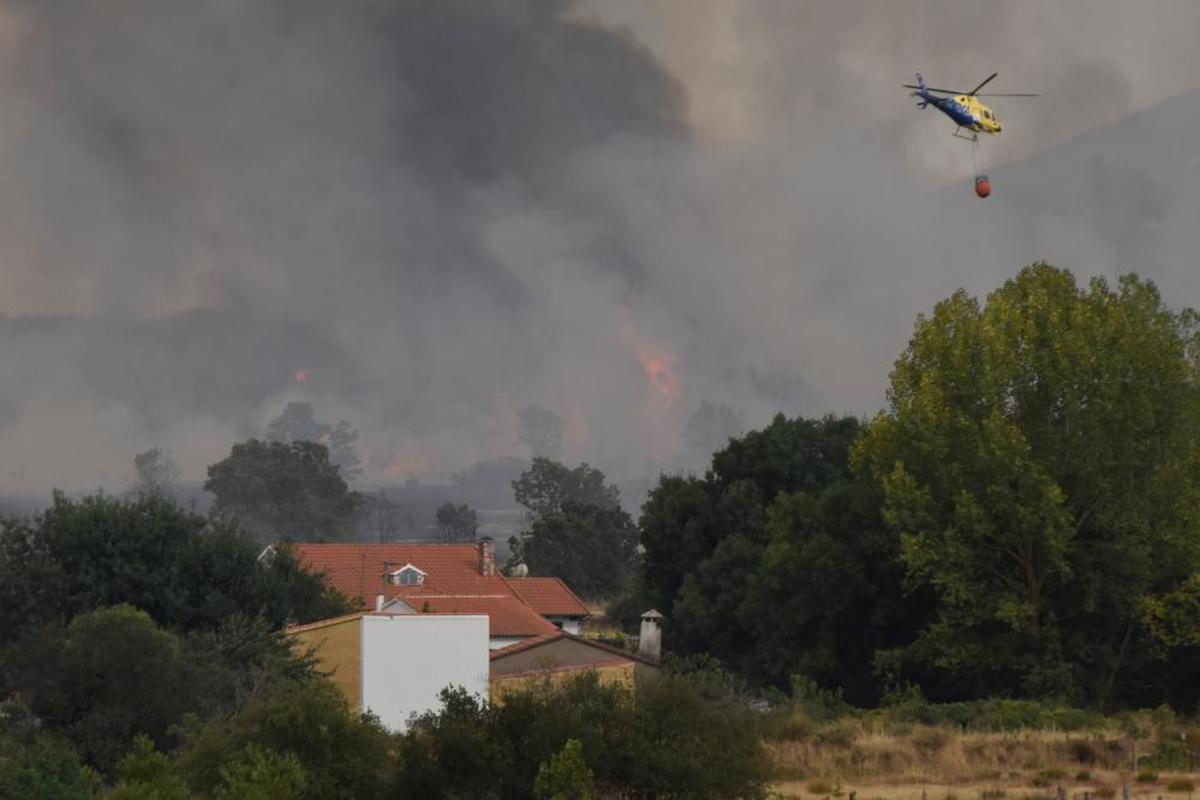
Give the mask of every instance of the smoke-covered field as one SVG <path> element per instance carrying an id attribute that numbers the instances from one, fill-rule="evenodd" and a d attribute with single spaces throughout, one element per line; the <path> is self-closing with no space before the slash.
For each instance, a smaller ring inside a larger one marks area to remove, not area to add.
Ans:
<path id="1" fill-rule="evenodd" d="M 1200 86 L 1200 7 L 1193 3 L 855 2 L 348 0 L 0 1 L 0 447 L 7 457 L 0 485 L 8 493 L 124 486 L 136 451 L 163 446 L 193 482 L 237 440 L 259 433 L 290 399 L 310 400 L 323 420 L 348 419 L 360 430 L 365 484 L 445 479 L 479 461 L 529 454 L 518 439 L 518 412 L 536 403 L 563 419 L 562 458 L 596 463 L 621 479 L 697 464 L 685 441 L 686 422 L 703 401 L 729 406 L 754 426 L 776 413 L 873 412 L 914 317 L 959 286 L 984 293 L 1029 261 L 1046 257 L 1086 275 L 1135 270 L 1160 282 L 1174 304 L 1200 303 L 1193 248 L 1200 149 L 1186 143 L 1200 113 L 1196 94 L 1154 104 Z M 973 84 L 997 70 L 996 91 L 1040 91 L 1038 100 L 997 102 L 1006 133 L 981 148 L 997 191 L 986 203 L 970 196 L 970 151 L 933 112 L 918 113 L 900 87 L 919 68 L 936 85 Z"/>

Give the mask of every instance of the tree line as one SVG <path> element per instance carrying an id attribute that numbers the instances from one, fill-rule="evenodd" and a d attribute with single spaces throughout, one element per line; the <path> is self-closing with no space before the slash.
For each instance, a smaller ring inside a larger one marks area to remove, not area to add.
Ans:
<path id="1" fill-rule="evenodd" d="M 1081 287 L 1069 272 L 1040 262 L 1023 270 L 981 302 L 961 290 L 918 319 L 909 345 L 894 364 L 885 409 L 869 421 L 837 417 L 777 419 L 716 452 L 703 476 L 663 476 L 643 508 L 638 531 L 644 552 L 637 585 L 613 609 L 619 616 L 653 604 L 666 614 L 666 645 L 681 653 L 710 653 L 759 683 L 784 687 L 801 675 L 867 705 L 912 687 L 940 701 L 991 697 L 1047 698 L 1104 708 L 1169 704 L 1194 709 L 1200 697 L 1194 677 L 1200 669 L 1200 396 L 1197 315 L 1169 309 L 1152 283 L 1129 275 L 1112 285 L 1098 278 Z"/>

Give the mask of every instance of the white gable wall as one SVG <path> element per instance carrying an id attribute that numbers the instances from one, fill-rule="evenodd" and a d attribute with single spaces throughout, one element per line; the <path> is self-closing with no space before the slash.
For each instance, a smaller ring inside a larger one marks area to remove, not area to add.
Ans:
<path id="1" fill-rule="evenodd" d="M 391 614 L 362 616 L 362 709 L 372 711 L 390 730 L 405 730 L 410 714 L 440 709 L 439 693 L 449 686 L 461 686 L 469 692 L 487 699 L 489 691 L 489 657 L 488 616 L 482 615 Z"/>

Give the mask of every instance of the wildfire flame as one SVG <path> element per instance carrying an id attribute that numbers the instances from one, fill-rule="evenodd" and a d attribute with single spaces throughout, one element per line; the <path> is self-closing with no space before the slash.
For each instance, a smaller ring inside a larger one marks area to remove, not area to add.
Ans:
<path id="1" fill-rule="evenodd" d="M 645 345 L 639 346 L 635 344 L 639 360 L 646 375 L 649 379 L 652 387 L 661 401 L 666 405 L 673 405 L 679 397 L 680 385 L 675 369 L 675 356 L 668 351 Z"/>
<path id="2" fill-rule="evenodd" d="M 667 461 L 678 446 L 678 403 L 681 393 L 681 381 L 677 370 L 675 354 L 665 346 L 650 340 L 637 331 L 627 313 L 622 313 L 619 318 L 623 337 L 633 350 L 648 381 L 642 412 L 642 423 L 647 451 L 656 461 Z"/>
<path id="3" fill-rule="evenodd" d="M 299 368 L 295 370 L 293 377 L 296 383 L 305 383 L 309 376 L 308 370 L 304 368 Z"/>

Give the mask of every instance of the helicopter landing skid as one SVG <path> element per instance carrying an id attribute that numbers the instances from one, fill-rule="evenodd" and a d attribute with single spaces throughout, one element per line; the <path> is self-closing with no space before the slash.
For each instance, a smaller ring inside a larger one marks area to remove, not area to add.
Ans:
<path id="1" fill-rule="evenodd" d="M 973 142 L 974 143 L 978 141 L 978 133 L 972 133 L 968 135 L 960 133 L 961 128 L 956 128 L 952 135 L 954 137 Z"/>

